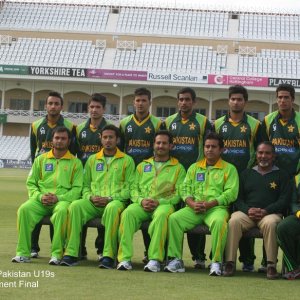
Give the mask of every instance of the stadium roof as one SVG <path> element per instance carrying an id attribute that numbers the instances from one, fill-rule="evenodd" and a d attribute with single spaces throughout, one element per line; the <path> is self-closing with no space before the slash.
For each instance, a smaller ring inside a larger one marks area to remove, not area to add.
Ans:
<path id="1" fill-rule="evenodd" d="M 127 6 L 138 7 L 151 7 L 168 8 L 191 9 L 202 9 L 226 11 L 233 11 L 240 12 L 238 11 L 260 12 L 269 13 L 296 14 L 300 14 L 300 1 L 298 0 L 247 0 L 242 1 L 240 0 L 200 0 L 188 0 L 190 1 L 181 0 L 125 0 L 65 0 L 8 0 L 11 2 L 22 2 L 51 3 L 55 3 L 95 5 Z"/>

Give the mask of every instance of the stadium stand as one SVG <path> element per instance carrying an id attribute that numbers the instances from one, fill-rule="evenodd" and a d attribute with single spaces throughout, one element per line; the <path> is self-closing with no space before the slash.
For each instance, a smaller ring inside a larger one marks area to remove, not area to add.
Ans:
<path id="1" fill-rule="evenodd" d="M 256 55 L 239 55 L 238 70 L 238 74 L 243 75 L 265 76 L 267 75 L 272 76 L 292 78 L 300 78 L 300 51 L 292 50 L 268 49 L 262 49 L 260 53 L 256 53 Z"/>
<path id="2" fill-rule="evenodd" d="M 0 29 L 31 30 L 43 30 L 89 32 L 100 32 L 105 30 L 109 14 L 109 6 L 89 5 L 73 5 L 53 3 L 27 3 L 6 1 L 0 13 Z"/>
<path id="3" fill-rule="evenodd" d="M 177 45 L 171 44 L 159 44 L 143 43 L 142 47 L 132 50 L 117 50 L 114 60 L 114 68 L 127 69 L 138 69 L 143 70 L 147 69 L 164 70 L 190 71 L 199 72 L 203 71 L 206 72 L 212 72 L 220 69 L 221 66 L 226 66 L 227 55 L 219 53 L 210 46 Z"/>
<path id="4" fill-rule="evenodd" d="M 296 15 L 272 14 L 268 14 L 240 13 L 239 28 L 239 38 L 250 39 L 277 40 L 299 41 L 300 27 L 299 29 L 300 16 Z"/>
<path id="5" fill-rule="evenodd" d="M 116 31 L 126 33 L 137 33 L 152 34 L 175 35 L 201 36 L 214 37 L 223 37 L 227 36 L 227 32 L 229 19 L 229 12 L 223 12 L 207 11 L 185 10 L 167 9 L 159 8 L 137 8 L 132 7 L 128 8 L 121 8 Z"/>
<path id="6" fill-rule="evenodd" d="M 7 159 L 22 160 L 26 160 L 30 158 L 30 141 L 29 137 L 9 136 L 1 136 L 0 139 L 0 159 Z"/>
<path id="7" fill-rule="evenodd" d="M 9 44 L 1 45 L 0 50 L 0 64 L 10 64 L 33 65 L 44 65 L 56 67 L 56 66 L 65 67 L 100 67 L 102 63 L 104 53 L 104 49 L 96 46 L 92 41 L 84 40 L 73 40 L 51 39 L 29 38 L 18 38 L 17 41 L 13 41 Z"/>

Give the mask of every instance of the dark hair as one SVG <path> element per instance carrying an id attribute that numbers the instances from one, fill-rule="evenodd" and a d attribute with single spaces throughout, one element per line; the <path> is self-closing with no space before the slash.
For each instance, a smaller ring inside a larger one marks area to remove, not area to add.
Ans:
<path id="1" fill-rule="evenodd" d="M 278 97 L 278 92 L 281 91 L 285 91 L 290 92 L 291 98 L 294 99 L 295 99 L 295 89 L 292 85 L 288 84 L 279 84 L 276 90 L 276 97 Z"/>
<path id="2" fill-rule="evenodd" d="M 194 90 L 193 89 L 189 87 L 187 87 L 180 89 L 177 93 L 177 99 L 179 99 L 179 95 L 182 94 L 189 93 L 191 95 L 192 99 L 193 103 L 194 102 L 196 98 L 196 94 Z"/>
<path id="3" fill-rule="evenodd" d="M 248 101 L 248 92 L 246 88 L 240 85 L 233 85 L 235 86 L 230 86 L 229 89 L 229 98 L 231 98 L 231 95 L 234 94 L 242 94 L 245 101 Z"/>
<path id="4" fill-rule="evenodd" d="M 55 127 L 52 131 L 52 140 L 53 138 L 55 133 L 58 133 L 67 132 L 68 138 L 71 139 L 71 133 L 69 129 L 63 126 L 59 126 Z"/>
<path id="5" fill-rule="evenodd" d="M 138 88 L 134 91 L 134 95 L 137 96 L 145 95 L 148 96 L 149 101 L 151 101 L 151 93 L 147 88 L 141 87 L 142 88 Z"/>
<path id="6" fill-rule="evenodd" d="M 275 146 L 271 143 L 273 142 L 267 141 L 262 141 L 264 142 L 260 142 L 257 147 L 256 149 L 258 149 L 258 147 L 262 145 L 266 145 L 271 147 L 273 155 L 274 154 L 276 154 Z"/>
<path id="7" fill-rule="evenodd" d="M 156 138 L 156 137 L 160 135 L 163 135 L 168 136 L 169 140 L 169 143 L 172 144 L 173 142 L 173 137 L 171 133 L 167 130 L 160 130 L 156 132 L 154 138 L 154 142 Z"/>
<path id="8" fill-rule="evenodd" d="M 59 92 L 54 91 L 50 91 L 46 99 L 46 105 L 49 97 L 54 97 L 59 98 L 61 102 L 61 106 L 63 106 L 63 98 Z"/>
<path id="9" fill-rule="evenodd" d="M 105 108 L 107 99 L 106 98 L 105 96 L 99 93 L 93 93 L 90 98 L 88 104 L 92 103 L 90 102 L 93 101 L 97 102 L 101 104 L 103 108 Z"/>
<path id="10" fill-rule="evenodd" d="M 101 129 L 101 136 L 105 130 L 111 130 L 115 132 L 117 138 L 121 137 L 120 136 L 120 134 L 119 127 L 118 129 L 115 125 L 111 124 L 109 124 L 105 126 Z"/>
<path id="11" fill-rule="evenodd" d="M 224 148 L 224 142 L 222 137 L 218 134 L 215 132 L 211 131 L 205 136 L 204 143 L 207 140 L 217 140 L 219 144 L 220 149 L 221 148 Z"/>

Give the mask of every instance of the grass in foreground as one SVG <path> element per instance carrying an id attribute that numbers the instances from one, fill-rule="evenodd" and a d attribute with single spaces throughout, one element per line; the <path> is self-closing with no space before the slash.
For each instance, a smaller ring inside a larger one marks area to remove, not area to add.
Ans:
<path id="1" fill-rule="evenodd" d="M 15 254 L 15 250 L 17 238 L 16 223 L 16 213 L 18 206 L 28 198 L 25 186 L 25 182 L 28 171 L 13 169 L 0 169 L 0 218 L 1 222 L 0 233 L 1 238 L 0 251 L 0 284 L 15 284 L 17 287 L 0 287 L 0 299 L 39 299 L 43 297 L 50 299 L 63 299 L 72 297 L 78 299 L 209 299 L 296 299 L 299 292 L 299 281 L 267 280 L 264 275 L 256 272 L 249 274 L 238 271 L 233 278 L 213 277 L 208 277 L 208 270 L 194 270 L 186 242 L 184 244 L 184 259 L 186 267 L 186 273 L 178 274 L 173 274 L 161 272 L 156 274 L 144 272 L 142 263 L 143 249 L 142 237 L 140 231 L 135 235 L 134 240 L 135 254 L 133 258 L 133 271 L 102 270 L 98 268 L 97 257 L 94 247 L 94 240 L 96 236 L 96 229 L 89 229 L 87 238 L 88 260 L 82 262 L 76 267 L 58 267 L 48 265 L 50 249 L 49 232 L 48 226 L 43 227 L 40 239 L 41 257 L 28 264 L 17 264 L 11 263 L 11 259 Z M 258 268 L 261 258 L 262 240 L 256 240 L 256 269 Z M 29 276 L 23 278 L 5 277 L 10 272 L 28 272 Z M 28 282 L 38 282 L 38 288 L 25 287 L 21 280 Z M 206 253 L 209 253 L 210 239 L 208 235 Z M 281 267 L 281 252 L 279 258 L 278 271 Z M 240 263 L 236 269 L 241 270 Z"/>

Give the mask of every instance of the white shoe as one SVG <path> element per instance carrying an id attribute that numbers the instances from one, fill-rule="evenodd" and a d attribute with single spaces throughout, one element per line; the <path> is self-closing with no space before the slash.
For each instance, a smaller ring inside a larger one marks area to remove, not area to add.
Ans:
<path id="1" fill-rule="evenodd" d="M 164 271 L 169 272 L 175 273 L 178 272 L 180 273 L 185 272 L 184 264 L 182 260 L 180 259 L 175 258 L 169 262 L 167 266 L 165 266 Z"/>
<path id="2" fill-rule="evenodd" d="M 30 262 L 30 258 L 29 257 L 19 256 L 14 256 L 16 257 L 12 258 L 12 262 L 19 263 L 28 263 Z"/>
<path id="3" fill-rule="evenodd" d="M 221 268 L 221 264 L 217 262 L 214 262 L 211 264 L 210 271 L 209 275 L 212 276 L 221 276 L 222 274 Z"/>
<path id="4" fill-rule="evenodd" d="M 144 271 L 153 272 L 159 272 L 160 270 L 160 262 L 156 260 L 150 260 L 146 266 L 144 267 Z"/>
<path id="5" fill-rule="evenodd" d="M 117 270 L 132 270 L 132 265 L 130 261 L 122 261 L 124 262 L 120 262 L 117 267 Z"/>
<path id="6" fill-rule="evenodd" d="M 38 252 L 34 250 L 32 250 L 31 253 L 31 258 L 38 258 L 39 256 Z"/>
<path id="7" fill-rule="evenodd" d="M 51 257 L 50 262 L 49 260 L 49 265 L 60 265 L 61 260 L 56 258 L 57 257 Z"/>

